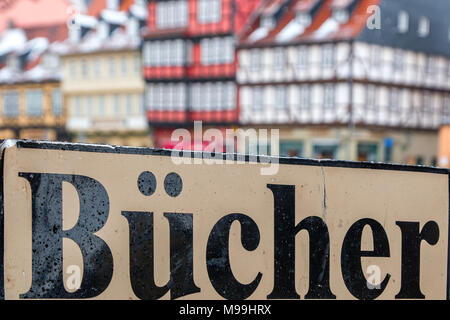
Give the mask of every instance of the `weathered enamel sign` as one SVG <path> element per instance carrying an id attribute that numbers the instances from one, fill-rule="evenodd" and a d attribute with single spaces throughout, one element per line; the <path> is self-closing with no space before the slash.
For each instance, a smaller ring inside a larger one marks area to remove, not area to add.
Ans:
<path id="1" fill-rule="evenodd" d="M 0 275 L 1 294 L 6 299 L 64 299 L 68 298 L 123 299 L 431 299 L 447 299 L 448 277 L 449 178 L 447 170 L 434 168 L 278 158 L 279 166 L 275 175 L 262 175 L 261 168 L 268 165 L 264 158 L 237 160 L 237 155 L 220 155 L 226 162 L 206 162 L 202 153 L 193 154 L 191 162 L 178 161 L 182 157 L 163 150 L 22 141 L 4 141 L 2 151 L 2 214 L 1 218 L 2 260 Z"/>

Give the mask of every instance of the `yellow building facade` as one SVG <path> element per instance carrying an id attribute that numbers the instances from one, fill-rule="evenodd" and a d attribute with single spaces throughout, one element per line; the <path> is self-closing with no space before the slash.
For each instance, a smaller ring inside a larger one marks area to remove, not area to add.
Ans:
<path id="1" fill-rule="evenodd" d="M 104 143 L 118 145 L 143 146 L 150 146 L 150 141 L 145 114 L 143 106 L 144 83 L 141 73 L 141 58 L 139 49 L 120 49 L 122 50 L 98 51 L 86 53 L 79 52 L 62 55 L 62 90 L 64 98 L 65 107 L 68 113 L 67 128 L 72 134 L 75 141 L 91 143 Z"/>
<path id="2" fill-rule="evenodd" d="M 7 84 L 0 84 L 0 139 L 14 138 L 23 139 L 52 140 L 69 140 L 65 130 L 66 116 L 63 106 L 63 101 L 59 81 L 49 81 L 36 83 L 30 82 Z"/>

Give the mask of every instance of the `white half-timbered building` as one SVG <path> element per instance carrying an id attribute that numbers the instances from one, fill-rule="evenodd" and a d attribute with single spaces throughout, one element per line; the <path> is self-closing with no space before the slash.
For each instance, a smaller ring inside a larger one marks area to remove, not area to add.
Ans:
<path id="1" fill-rule="evenodd" d="M 240 96 L 240 121 L 244 126 L 280 127 L 280 153 L 290 155 L 421 164 L 436 164 L 437 133 L 442 117 L 450 114 L 450 21 L 448 17 L 449 3 L 445 0 L 266 0 L 251 18 L 239 41 L 238 52 L 239 65 L 237 74 Z"/>

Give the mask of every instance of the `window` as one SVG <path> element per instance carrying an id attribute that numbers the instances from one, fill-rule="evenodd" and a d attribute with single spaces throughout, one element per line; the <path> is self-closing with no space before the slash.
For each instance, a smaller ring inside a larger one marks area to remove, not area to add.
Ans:
<path id="1" fill-rule="evenodd" d="M 98 114 L 100 117 L 104 117 L 106 115 L 105 104 L 105 97 L 104 95 L 100 95 L 98 98 Z"/>
<path id="2" fill-rule="evenodd" d="M 19 95 L 17 91 L 8 91 L 4 93 L 3 98 L 3 112 L 4 116 L 9 118 L 14 117 L 18 117 L 19 115 Z"/>
<path id="3" fill-rule="evenodd" d="M 332 45 L 323 45 L 322 48 L 322 67 L 325 68 L 333 68 L 334 66 L 334 49 Z"/>
<path id="4" fill-rule="evenodd" d="M 133 114 L 132 95 L 128 94 L 126 96 L 126 111 L 127 115 L 129 115 Z"/>
<path id="5" fill-rule="evenodd" d="M 235 109 L 236 107 L 236 86 L 234 82 L 230 82 L 229 84 L 228 82 L 228 97 L 227 102 L 226 109 L 230 110 L 231 109 Z"/>
<path id="6" fill-rule="evenodd" d="M 261 111 L 264 109 L 264 105 L 263 88 L 261 87 L 254 87 L 253 90 L 253 96 L 252 103 L 253 101 L 252 109 L 256 111 Z"/>
<path id="7" fill-rule="evenodd" d="M 204 83 L 206 84 L 195 83 L 190 86 L 190 105 L 192 109 L 197 111 L 212 110 L 216 111 L 219 110 L 229 110 L 235 108 L 235 84 L 231 82 L 218 82 L 212 83 Z M 182 97 L 180 103 L 184 104 L 184 87 L 183 90 L 183 94 L 179 96 Z"/>
<path id="8" fill-rule="evenodd" d="M 201 108 L 201 92 L 200 94 L 201 89 L 200 84 L 193 84 L 190 88 L 190 100 L 191 108 L 194 110 L 200 110 Z"/>
<path id="9" fill-rule="evenodd" d="M 126 76 L 127 74 L 127 58 L 125 57 L 121 57 L 121 68 L 122 76 Z"/>
<path id="10" fill-rule="evenodd" d="M 299 141 L 280 141 L 279 148 L 280 156 L 295 157 L 302 157 L 303 155 L 303 142 Z"/>
<path id="11" fill-rule="evenodd" d="M 178 66 L 184 64 L 184 56 L 185 44 L 182 40 L 179 39 L 175 40 L 171 40 L 159 41 L 147 42 L 144 46 L 144 63 L 148 66 Z M 135 60 L 137 70 L 139 68 L 139 58 L 137 58 L 137 63 Z"/>
<path id="12" fill-rule="evenodd" d="M 275 27 L 275 22 L 276 24 L 274 17 L 273 17 L 269 15 L 261 17 L 260 27 L 267 29 L 271 29 Z"/>
<path id="13" fill-rule="evenodd" d="M 447 64 L 447 78 L 450 79 L 450 60 Z"/>
<path id="14" fill-rule="evenodd" d="M 335 102 L 335 89 L 333 85 L 326 85 L 324 88 L 324 108 L 326 109 L 330 109 L 334 108 Z"/>
<path id="15" fill-rule="evenodd" d="M 110 76 L 114 76 L 115 74 L 115 59 L 112 57 L 110 57 L 109 60 L 109 74 Z"/>
<path id="16" fill-rule="evenodd" d="M 120 99 L 119 95 L 114 95 L 113 101 L 114 113 L 115 116 L 119 116 L 120 114 Z"/>
<path id="17" fill-rule="evenodd" d="M 382 51 L 380 47 L 378 46 L 372 46 L 371 55 L 371 65 L 375 68 L 377 68 L 381 66 L 382 56 Z"/>
<path id="18" fill-rule="evenodd" d="M 38 117 L 43 115 L 43 95 L 42 90 L 28 90 L 26 93 L 26 114 L 31 117 Z"/>
<path id="19" fill-rule="evenodd" d="M 186 88 L 185 84 L 165 83 L 167 84 L 154 84 L 148 85 L 147 90 L 147 105 L 149 110 L 185 110 L 186 94 Z M 194 105 L 195 101 L 191 91 L 198 85 L 194 84 L 190 87 L 191 93 L 191 99 L 190 103 L 193 110 L 199 110 L 200 101 L 204 103 L 204 101 L 199 99 L 197 100 L 198 105 Z"/>
<path id="20" fill-rule="evenodd" d="M 202 39 L 200 43 L 201 51 L 201 61 L 203 65 L 222 64 L 232 63 L 234 60 L 234 40 L 232 37 L 228 37 L 222 38 L 217 37 L 215 38 L 210 38 Z"/>
<path id="21" fill-rule="evenodd" d="M 400 107 L 400 94 L 398 89 L 393 88 L 390 90 L 389 99 L 389 110 L 392 112 L 398 111 Z"/>
<path id="22" fill-rule="evenodd" d="M 407 12 L 402 10 L 403 11 L 400 11 L 398 15 L 397 28 L 400 33 L 405 33 L 408 31 L 409 27 L 409 16 Z"/>
<path id="23" fill-rule="evenodd" d="M 139 108 L 138 113 L 142 115 L 145 113 L 145 107 L 144 98 L 143 94 L 141 94 L 137 96 L 138 100 L 138 104 Z"/>
<path id="24" fill-rule="evenodd" d="M 92 96 L 87 96 L 86 99 L 86 112 L 89 117 L 91 117 L 93 114 L 93 109 Z"/>
<path id="25" fill-rule="evenodd" d="M 337 155 L 338 148 L 338 144 L 317 144 L 313 146 L 313 157 L 319 159 L 335 159 Z"/>
<path id="26" fill-rule="evenodd" d="M 426 73 L 429 74 L 434 74 L 435 70 L 434 58 L 430 56 L 428 56 L 426 62 Z"/>
<path id="27" fill-rule="evenodd" d="M 366 93 L 366 105 L 368 109 L 376 110 L 378 106 L 378 96 L 377 87 L 373 85 L 369 85 L 367 88 Z"/>
<path id="28" fill-rule="evenodd" d="M 297 64 L 298 68 L 302 70 L 307 68 L 309 63 L 309 56 L 308 47 L 306 46 L 300 46 L 299 48 L 298 46 L 297 57 Z"/>
<path id="29" fill-rule="evenodd" d="M 221 19 L 221 0 L 198 0 L 198 4 L 197 17 L 199 23 L 215 23 L 220 21 Z"/>
<path id="30" fill-rule="evenodd" d="M 286 87 L 282 86 L 278 86 L 276 87 L 275 100 L 275 109 L 281 110 L 285 110 L 287 106 L 287 96 Z"/>
<path id="31" fill-rule="evenodd" d="M 358 143 L 357 148 L 357 161 L 363 162 L 365 161 L 369 161 L 374 162 L 378 161 L 378 144 L 376 143 Z"/>
<path id="32" fill-rule="evenodd" d="M 75 62 L 71 60 L 71 61 L 68 62 L 69 70 L 69 74 L 70 72 L 69 76 L 73 77 L 71 78 L 76 78 L 77 74 L 76 73 L 76 66 Z"/>
<path id="33" fill-rule="evenodd" d="M 430 114 L 433 112 L 433 101 L 432 96 L 428 93 L 424 93 L 422 97 L 423 101 L 422 103 L 423 105 L 423 112 L 427 114 L 427 113 Z"/>
<path id="34" fill-rule="evenodd" d="M 81 100 L 79 96 L 75 96 L 73 99 L 72 110 L 72 114 L 75 116 L 80 116 L 82 115 L 81 106 Z"/>
<path id="35" fill-rule="evenodd" d="M 310 87 L 307 85 L 304 85 L 300 86 L 300 105 L 299 103 L 300 109 L 306 109 L 310 108 Z"/>
<path id="36" fill-rule="evenodd" d="M 398 50 L 396 50 L 394 54 L 393 68 L 395 71 L 399 71 L 399 72 L 403 70 L 403 56 L 402 51 Z"/>
<path id="37" fill-rule="evenodd" d="M 51 94 L 52 110 L 52 111 L 55 116 L 61 116 L 63 112 L 62 97 L 62 95 L 60 89 L 53 89 Z"/>
<path id="38" fill-rule="evenodd" d="M 338 9 L 333 12 L 333 17 L 338 23 L 342 24 L 348 21 L 349 17 L 349 12 L 345 9 Z"/>
<path id="39" fill-rule="evenodd" d="M 259 71 L 261 68 L 261 55 L 259 50 L 258 49 L 254 49 L 249 52 L 251 52 L 250 57 L 250 69 L 253 71 Z"/>
<path id="40" fill-rule="evenodd" d="M 178 28 L 187 26 L 188 16 L 188 5 L 186 0 L 177 0 L 175 1 L 162 1 L 157 3 L 156 10 L 156 22 L 157 28 L 161 29 L 168 28 Z"/>
<path id="41" fill-rule="evenodd" d="M 81 74 L 83 78 L 87 78 L 88 76 L 88 61 L 87 63 L 86 59 L 82 59 L 81 62 Z"/>
<path id="42" fill-rule="evenodd" d="M 139 74 L 141 70 L 141 66 L 140 57 L 137 55 L 136 54 L 133 58 L 134 72 L 135 74 Z"/>
<path id="43" fill-rule="evenodd" d="M 295 18 L 297 23 L 305 27 L 310 25 L 312 21 L 311 15 L 309 13 L 305 12 L 301 12 L 297 14 Z"/>
<path id="44" fill-rule="evenodd" d="M 419 19 L 418 32 L 419 37 L 426 37 L 429 35 L 430 29 L 430 23 L 429 19 L 423 16 Z"/>
<path id="45" fill-rule="evenodd" d="M 101 75 L 101 71 L 100 67 L 101 63 L 99 58 L 96 58 L 94 61 L 93 68 L 94 74 L 96 77 L 100 77 Z"/>
<path id="46" fill-rule="evenodd" d="M 275 70 L 281 71 L 285 69 L 286 65 L 285 57 L 283 48 L 276 48 L 274 52 L 274 66 Z"/>
<path id="47" fill-rule="evenodd" d="M 145 66 L 149 66 L 153 64 L 152 58 L 154 55 L 154 53 L 152 51 L 152 42 L 147 41 L 147 42 L 144 43 L 143 48 L 142 54 L 143 56 L 143 62 Z"/>
<path id="48" fill-rule="evenodd" d="M 450 95 L 448 95 L 443 98 L 442 111 L 442 122 L 445 123 L 450 123 Z"/>

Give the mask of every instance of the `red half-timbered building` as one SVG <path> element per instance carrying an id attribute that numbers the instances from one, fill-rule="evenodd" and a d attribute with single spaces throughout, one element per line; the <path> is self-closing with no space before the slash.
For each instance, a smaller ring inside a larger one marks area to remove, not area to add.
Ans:
<path id="1" fill-rule="evenodd" d="M 190 128 L 194 121 L 203 121 L 203 125 L 214 125 L 218 128 L 236 124 L 239 118 L 239 95 L 236 83 L 237 59 L 235 47 L 237 34 L 243 27 L 248 18 L 258 5 L 261 0 L 248 0 L 244 1 L 232 0 L 150 0 L 148 5 L 149 13 L 143 47 L 143 72 L 147 83 L 146 87 L 145 102 L 149 123 L 152 129 L 156 147 L 173 148 L 177 142 L 171 142 L 171 133 L 174 128 L 185 127 Z"/>

